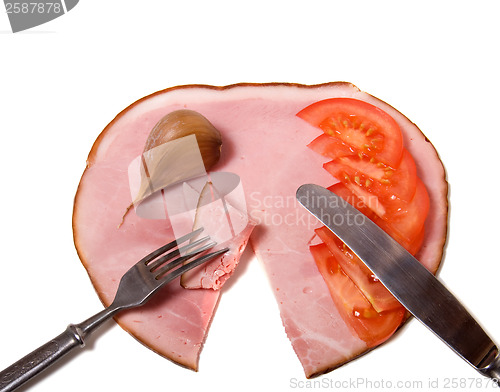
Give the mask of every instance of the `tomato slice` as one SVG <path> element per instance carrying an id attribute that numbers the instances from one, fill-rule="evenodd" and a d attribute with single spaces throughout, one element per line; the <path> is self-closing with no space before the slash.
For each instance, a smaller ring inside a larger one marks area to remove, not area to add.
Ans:
<path id="1" fill-rule="evenodd" d="M 323 156 L 327 157 L 331 159 L 335 159 L 341 157 L 352 155 L 357 155 L 353 148 L 342 142 L 340 139 L 332 137 L 326 134 L 321 134 L 308 145 L 308 147 L 317 153 Z"/>
<path id="2" fill-rule="evenodd" d="M 368 347 L 373 347 L 385 341 L 397 330 L 403 319 L 406 311 L 402 306 L 389 311 L 377 312 L 363 295 L 350 278 L 345 273 L 342 269 L 334 256 L 325 244 L 321 243 L 310 247 L 311 253 L 327 285 L 333 300 L 346 324 L 352 328 L 359 338 L 366 342 Z"/>
<path id="3" fill-rule="evenodd" d="M 403 141 L 400 127 L 392 117 L 379 108 L 366 102 L 350 98 L 331 98 L 314 103 L 297 113 L 298 117 L 323 130 L 325 134 L 335 137 L 354 148 L 356 152 L 384 163 L 396 169 L 401 159 L 403 148 Z"/>
<path id="4" fill-rule="evenodd" d="M 378 215 L 364 203 L 362 199 L 345 186 L 341 181 L 335 184 L 327 188 L 327 189 L 336 194 L 349 203 L 374 222 L 378 219 Z"/>
<path id="5" fill-rule="evenodd" d="M 410 252 L 415 255 L 422 245 L 425 234 L 424 224 L 429 210 L 429 198 L 424 185 L 417 176 L 416 165 L 410 153 L 404 148 L 401 131 L 395 120 L 381 109 L 366 102 L 349 98 L 333 98 L 317 102 L 303 109 L 296 115 L 324 132 L 307 146 L 314 151 L 333 160 L 323 166 L 340 182 L 328 188 L 358 209 L 377 224 Z M 327 285 L 333 300 L 345 321 L 369 347 L 378 345 L 392 335 L 403 320 L 406 310 L 375 277 L 362 261 L 325 226 L 316 230 L 316 234 L 324 242 L 309 248 Z"/>
<path id="6" fill-rule="evenodd" d="M 368 192 L 378 198 L 381 203 L 385 205 L 389 205 L 394 204 L 394 200 L 411 201 L 416 189 L 417 178 L 416 165 L 410 153 L 404 148 L 401 161 L 399 167 L 395 169 L 373 159 L 361 158 L 357 156 L 341 156 L 325 164 L 324 168 L 355 193 L 357 192 L 364 194 Z"/>
<path id="7" fill-rule="evenodd" d="M 346 273 L 357 287 L 367 299 L 376 311 L 380 312 L 397 308 L 401 306 L 399 302 L 392 295 L 357 256 L 325 226 L 314 230 L 318 236 L 328 248 L 335 257 L 342 270 Z"/>
<path id="8" fill-rule="evenodd" d="M 357 195 L 353 193 L 342 183 L 337 183 L 327 188 L 344 199 L 374 222 L 393 238 L 409 252 L 414 255 L 419 251 L 423 242 L 425 234 L 425 229 L 424 225 L 429 206 L 428 196 L 425 188 L 417 179 L 418 194 L 416 191 L 411 204 L 405 203 L 405 213 L 413 215 L 408 220 L 404 219 L 404 213 L 400 213 L 400 215 L 394 214 L 387 220 L 382 219 L 369 208 Z"/>
<path id="9" fill-rule="evenodd" d="M 369 318 L 359 318 L 359 324 L 356 324 L 356 330 L 359 337 L 366 342 L 368 347 L 374 347 L 382 343 L 391 337 L 401 324 L 406 314 L 406 309 L 401 306 L 399 308 L 379 313 L 375 317 Z"/>
<path id="10" fill-rule="evenodd" d="M 387 215 L 383 218 L 389 230 L 397 236 L 410 243 L 414 241 L 418 238 L 424 228 L 425 221 L 429 211 L 430 205 L 430 199 L 426 188 L 422 181 L 417 177 L 417 185 L 414 197 L 410 202 L 401 203 L 397 203 L 398 208 L 395 210 L 390 210 Z"/>

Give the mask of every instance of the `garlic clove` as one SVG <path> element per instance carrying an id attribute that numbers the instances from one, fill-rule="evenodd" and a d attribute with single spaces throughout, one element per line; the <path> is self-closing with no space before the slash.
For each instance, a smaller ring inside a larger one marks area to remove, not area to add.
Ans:
<path id="1" fill-rule="evenodd" d="M 139 189 L 133 200 L 133 204 L 136 205 L 152 194 L 168 186 L 187 179 L 206 174 L 220 159 L 222 140 L 220 132 L 201 114 L 192 110 L 182 109 L 167 114 L 153 127 L 146 141 L 143 152 L 140 173 L 141 180 Z"/>
<path id="2" fill-rule="evenodd" d="M 221 133 L 211 124 L 209 120 L 197 112 L 192 110 L 182 109 L 170 113 L 164 116 L 155 126 L 151 131 L 144 148 L 144 153 L 164 143 L 179 139 L 189 135 L 195 135 L 198 143 L 198 147 L 202 156 L 206 171 L 208 171 L 219 161 L 222 142 Z"/>

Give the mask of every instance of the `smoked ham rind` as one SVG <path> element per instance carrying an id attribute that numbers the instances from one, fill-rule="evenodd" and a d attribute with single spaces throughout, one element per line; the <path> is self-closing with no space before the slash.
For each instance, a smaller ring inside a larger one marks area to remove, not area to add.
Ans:
<path id="1" fill-rule="evenodd" d="M 416 257 L 431 271 L 436 272 L 441 260 L 447 232 L 447 184 L 444 168 L 433 146 L 415 125 L 391 106 L 347 83 L 329 83 L 314 86 L 291 84 L 243 84 L 221 87 L 195 85 L 176 87 L 161 91 L 139 100 L 120 113 L 100 134 L 91 151 L 76 195 L 73 221 L 75 245 L 82 261 L 102 302 L 106 305 L 111 301 L 121 275 L 131 265 L 151 250 L 173 239 L 171 229 L 163 221 L 149 221 L 139 218 L 131 211 L 118 229 L 125 210 L 131 202 L 127 176 L 127 165 L 141 153 L 149 131 L 161 117 L 173 110 L 185 108 L 200 112 L 221 132 L 223 141 L 221 160 L 213 170 L 234 172 L 241 177 L 251 217 L 258 223 L 249 239 L 253 250 L 264 266 L 276 297 L 285 330 L 308 378 L 333 369 L 366 352 L 368 347 L 345 325 L 309 252 L 310 240 L 318 224 L 294 201 L 295 190 L 303 183 L 314 183 L 327 187 L 332 185 L 332 178 L 321 166 L 327 161 L 306 146 L 322 133 L 294 115 L 313 102 L 332 97 L 350 97 L 366 101 L 380 107 L 395 119 L 402 129 L 405 145 L 415 160 L 419 176 L 427 187 L 431 201 L 423 246 Z M 186 367 L 197 369 L 199 355 L 221 292 L 212 290 L 187 290 L 172 284 L 143 308 L 127 312 L 116 319 L 121 326 L 154 351 Z"/>

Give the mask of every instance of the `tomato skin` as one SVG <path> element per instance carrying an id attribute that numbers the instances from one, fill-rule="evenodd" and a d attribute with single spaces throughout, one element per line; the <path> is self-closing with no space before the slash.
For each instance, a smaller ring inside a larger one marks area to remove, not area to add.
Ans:
<path id="1" fill-rule="evenodd" d="M 330 98 L 312 104 L 300 111 L 297 116 L 312 125 L 321 129 L 327 134 L 337 138 L 355 149 L 357 153 L 372 157 L 392 167 L 398 167 L 403 151 L 403 141 L 401 131 L 395 120 L 381 109 L 364 101 L 351 98 Z"/>
<path id="2" fill-rule="evenodd" d="M 336 259 L 325 244 L 321 243 L 310 247 L 311 252 L 320 272 L 324 278 L 334 302 L 336 306 L 347 325 L 351 327 L 356 335 L 366 343 L 368 347 L 373 347 L 385 341 L 397 330 L 404 318 L 406 311 L 401 305 L 395 309 L 382 312 L 376 312 L 372 306 L 342 269 Z"/>

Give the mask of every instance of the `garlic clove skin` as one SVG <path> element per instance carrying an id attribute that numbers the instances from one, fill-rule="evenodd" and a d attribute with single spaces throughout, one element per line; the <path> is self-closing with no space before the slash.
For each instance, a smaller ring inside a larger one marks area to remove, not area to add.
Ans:
<path id="1" fill-rule="evenodd" d="M 221 134 L 206 118 L 199 113 L 192 110 L 183 109 L 167 113 L 152 129 L 146 141 L 141 158 L 140 174 L 141 178 L 139 190 L 133 198 L 132 204 L 136 206 L 148 197 L 160 190 L 176 183 L 205 174 L 219 161 L 222 142 Z"/>
<path id="2" fill-rule="evenodd" d="M 193 134 L 195 135 L 198 143 L 198 147 L 202 156 L 206 171 L 208 171 L 219 161 L 222 142 L 221 134 L 206 118 L 196 111 L 185 109 L 181 109 L 170 113 L 164 116 L 155 126 L 151 131 L 145 144 L 144 153 L 164 143 Z"/>

